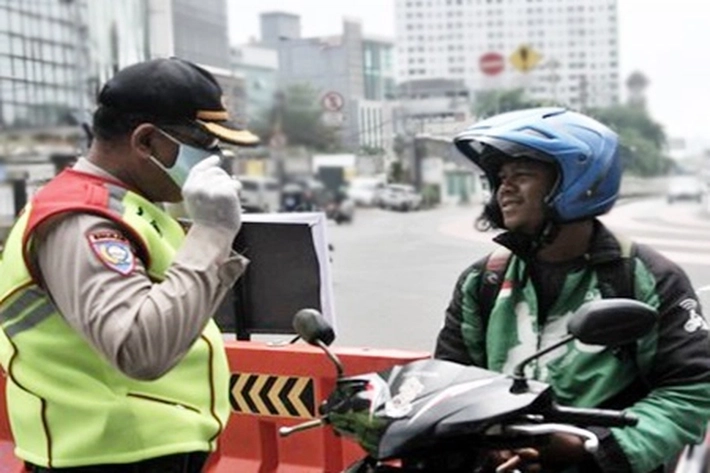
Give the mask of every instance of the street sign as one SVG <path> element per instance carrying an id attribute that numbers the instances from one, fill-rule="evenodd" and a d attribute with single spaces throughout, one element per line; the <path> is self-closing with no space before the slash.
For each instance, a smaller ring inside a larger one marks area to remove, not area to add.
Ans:
<path id="1" fill-rule="evenodd" d="M 539 64 L 543 56 L 527 45 L 520 45 L 509 58 L 514 67 L 520 71 L 526 73 Z"/>
<path id="2" fill-rule="evenodd" d="M 344 105 L 344 101 L 343 96 L 339 93 L 334 91 L 330 91 L 323 95 L 321 102 L 323 109 L 327 111 L 336 112 L 340 111 Z"/>
<path id="3" fill-rule="evenodd" d="M 502 72 L 505 66 L 505 62 L 503 56 L 496 52 L 489 52 L 482 55 L 479 59 L 479 65 L 480 69 L 484 74 L 492 76 L 496 75 Z"/>
<path id="4" fill-rule="evenodd" d="M 327 110 L 322 115 L 322 119 L 324 124 L 329 127 L 341 127 L 344 121 L 344 116 L 342 112 L 338 111 L 331 111 Z"/>

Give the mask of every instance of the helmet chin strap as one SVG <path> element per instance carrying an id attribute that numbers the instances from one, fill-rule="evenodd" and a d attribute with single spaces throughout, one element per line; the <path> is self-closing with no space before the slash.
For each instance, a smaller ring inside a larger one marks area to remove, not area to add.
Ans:
<path id="1" fill-rule="evenodd" d="M 561 227 L 556 222 L 556 212 L 551 204 L 552 199 L 559 184 L 559 178 L 550 191 L 544 199 L 544 216 L 539 230 L 532 239 L 529 257 L 533 259 L 541 249 L 553 242 L 559 233 Z"/>
<path id="2" fill-rule="evenodd" d="M 530 262 L 534 261 L 539 251 L 553 242 L 559 233 L 560 227 L 551 217 L 546 216 L 538 232 L 533 236 L 528 236 L 529 242 L 528 251 L 526 252 L 525 259 L 529 262 L 525 266 L 525 268 L 521 283 L 523 285 L 527 284 L 530 275 L 531 267 Z"/>
<path id="3" fill-rule="evenodd" d="M 544 218 L 537 231 L 532 234 L 528 234 L 513 232 L 517 241 L 518 248 L 524 258 L 529 261 L 534 260 L 539 251 L 553 242 L 559 233 L 561 227 L 552 216 L 552 211 L 550 208 L 545 214 Z"/>
<path id="4" fill-rule="evenodd" d="M 554 222 L 554 220 L 550 218 L 546 218 L 542 224 L 540 230 L 532 240 L 530 256 L 535 257 L 540 250 L 553 242 L 559 233 L 560 228 L 558 224 Z"/>

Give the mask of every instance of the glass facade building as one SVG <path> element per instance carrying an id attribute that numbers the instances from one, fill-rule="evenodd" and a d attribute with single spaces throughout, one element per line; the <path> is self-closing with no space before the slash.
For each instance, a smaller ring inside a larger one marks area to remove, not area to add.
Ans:
<path id="1" fill-rule="evenodd" d="M 378 101 L 392 99 L 395 97 L 395 74 L 393 60 L 393 45 L 392 41 L 386 40 L 381 40 L 365 37 L 363 40 L 363 63 L 365 98 L 368 100 L 374 100 Z"/>
<path id="2" fill-rule="evenodd" d="M 72 115 L 80 105 L 79 63 L 84 52 L 77 48 L 84 32 L 75 20 L 86 15 L 86 1 L 70 1 L 26 0 L 21 2 L 9 0 L 0 0 L 0 126 L 4 129 L 25 128 L 37 126 L 53 126 L 73 123 Z"/>
<path id="3" fill-rule="evenodd" d="M 78 120 L 84 120 L 93 107 L 96 94 L 100 85 L 120 68 L 147 58 L 149 54 L 146 23 L 147 3 L 141 0 L 123 0 L 119 2 L 76 0 L 0 0 L 0 128 L 4 130 L 44 128 L 76 124 Z"/>
<path id="4" fill-rule="evenodd" d="M 116 73 L 121 68 L 150 58 L 154 53 L 151 49 L 148 22 L 148 16 L 151 3 L 146 0 L 97 1 L 91 0 L 88 4 L 87 15 L 88 33 L 88 54 L 89 68 L 87 72 L 88 90 L 89 96 L 94 96 L 97 88 Z M 162 34 L 159 30 L 155 34 Z"/>
<path id="5" fill-rule="evenodd" d="M 173 22 L 174 27 L 175 55 L 203 65 L 226 69 L 230 68 L 230 50 L 228 36 L 228 24 L 226 0 L 172 0 Z"/>
<path id="6" fill-rule="evenodd" d="M 278 88 L 278 55 L 275 50 L 253 45 L 244 45 L 233 48 L 232 53 L 232 71 L 244 75 L 247 101 L 246 108 L 247 118 L 253 119 L 273 107 L 274 97 Z"/>

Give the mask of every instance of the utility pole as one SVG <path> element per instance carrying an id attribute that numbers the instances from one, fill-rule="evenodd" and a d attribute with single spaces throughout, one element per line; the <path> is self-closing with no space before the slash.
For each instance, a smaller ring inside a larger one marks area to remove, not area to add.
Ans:
<path id="1" fill-rule="evenodd" d="M 417 191 L 421 191 L 422 187 L 422 165 L 423 161 L 427 156 L 427 139 L 424 135 L 416 134 L 413 139 L 413 146 L 414 156 L 412 173 L 413 171 L 413 184 Z"/>
<path id="2" fill-rule="evenodd" d="M 276 176 L 282 186 L 286 180 L 286 176 L 284 158 L 284 149 L 286 145 L 286 136 L 283 131 L 283 118 L 286 105 L 286 97 L 283 90 L 278 90 L 275 95 L 274 106 L 272 116 L 272 129 L 269 146 L 271 147 L 270 153 L 276 168 Z"/>

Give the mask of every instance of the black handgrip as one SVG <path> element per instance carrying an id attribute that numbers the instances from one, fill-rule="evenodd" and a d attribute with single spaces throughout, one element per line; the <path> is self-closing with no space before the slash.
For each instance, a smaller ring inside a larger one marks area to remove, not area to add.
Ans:
<path id="1" fill-rule="evenodd" d="M 638 422 L 638 418 L 633 414 L 624 411 L 589 408 L 581 408 L 558 406 L 554 406 L 552 410 L 544 414 L 545 422 L 555 422 L 564 423 L 587 427 L 597 426 L 604 427 L 616 427 L 635 426 Z"/>

